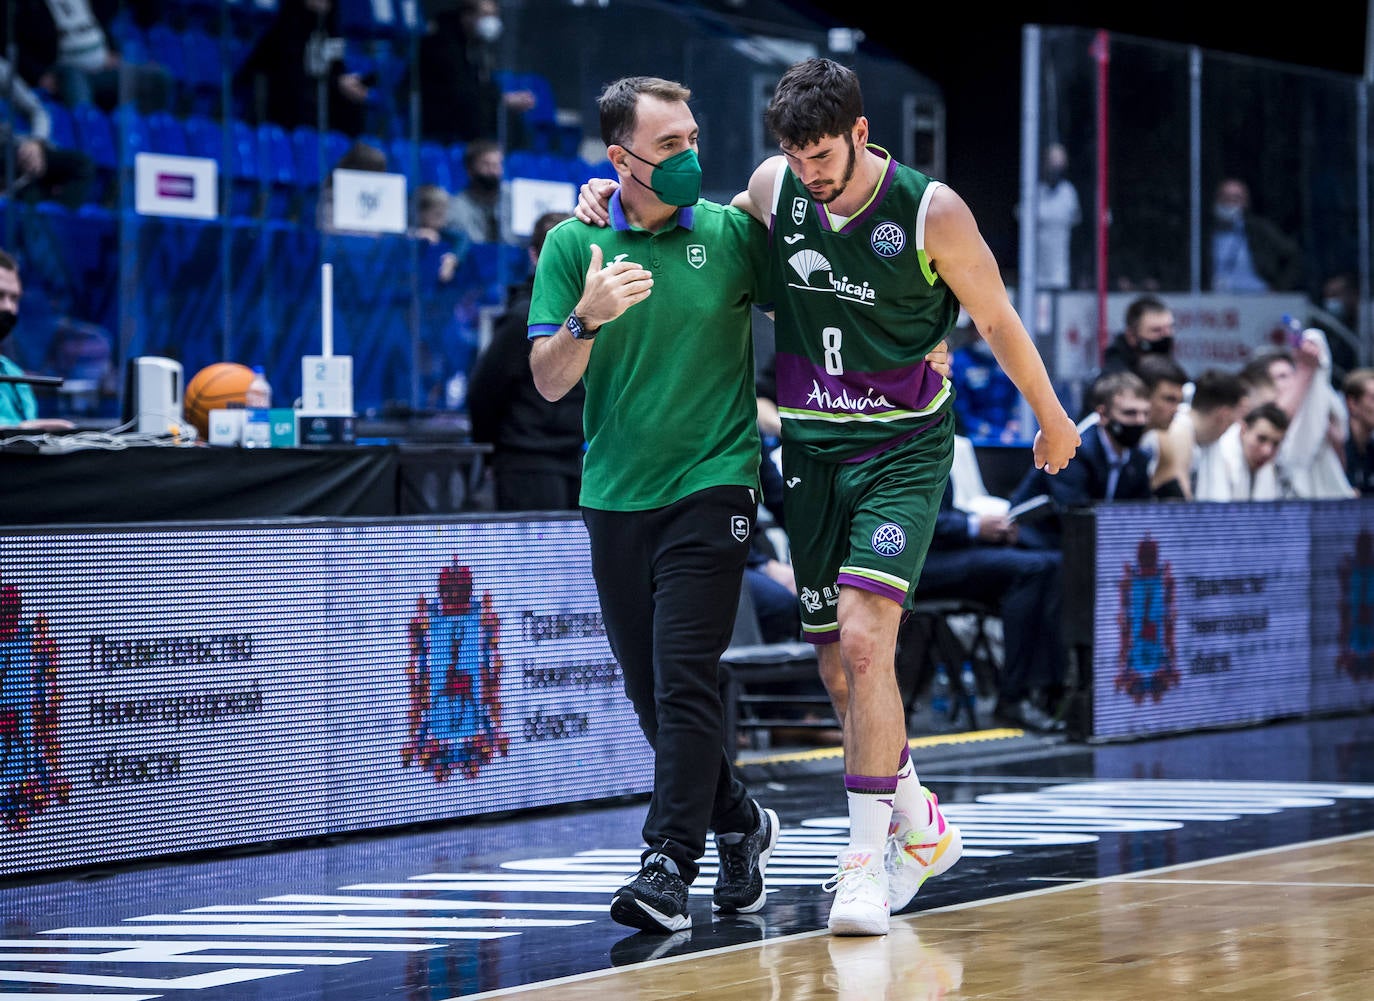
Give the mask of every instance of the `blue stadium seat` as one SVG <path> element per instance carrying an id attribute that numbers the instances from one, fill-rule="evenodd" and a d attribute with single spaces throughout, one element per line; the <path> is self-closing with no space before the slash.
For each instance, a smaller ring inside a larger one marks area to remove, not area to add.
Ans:
<path id="1" fill-rule="evenodd" d="M 177 155 L 189 155 L 185 128 L 181 119 L 166 111 L 159 111 L 148 114 L 146 121 L 148 143 L 146 148 L 155 152 Z"/>
<path id="2" fill-rule="evenodd" d="M 434 142 L 422 142 L 419 149 L 420 168 L 419 184 L 435 184 L 450 192 L 454 190 L 448 151 L 444 145 Z"/>
<path id="3" fill-rule="evenodd" d="M 456 193 L 464 189 L 467 185 L 466 169 L 464 163 L 465 144 L 461 142 L 456 142 L 448 146 L 450 169 L 450 175 L 452 183 L 451 193 Z"/>
<path id="4" fill-rule="evenodd" d="M 160 64 L 168 70 L 178 87 L 185 89 L 191 82 L 186 50 L 181 33 L 165 22 L 160 21 L 150 26 L 147 32 L 148 55 L 153 62 Z"/>
<path id="5" fill-rule="evenodd" d="M 388 160 L 388 169 L 394 173 L 401 173 L 406 177 L 408 189 L 413 189 L 418 183 L 419 172 L 418 159 L 415 155 L 415 150 L 408 137 L 399 135 L 392 138 L 385 148 Z M 417 161 L 412 163 L 413 158 Z"/>
<path id="6" fill-rule="evenodd" d="M 80 105 L 73 109 L 73 122 L 79 146 L 92 157 L 98 168 L 111 171 L 117 168 L 119 160 L 114 129 L 109 118 L 104 112 L 92 105 Z"/>
<path id="7" fill-rule="evenodd" d="M 222 164 L 223 160 L 223 129 L 222 124 L 204 115 L 192 114 L 184 120 L 183 125 L 188 155 L 212 158 Z"/>
<path id="8" fill-rule="evenodd" d="M 78 147 L 79 140 L 76 134 L 76 127 L 71 109 L 57 101 L 51 100 L 43 100 L 43 105 L 50 119 L 50 139 L 55 146 L 69 149 Z"/>
<path id="9" fill-rule="evenodd" d="M 266 189 L 267 200 L 264 213 L 269 219 L 285 219 L 294 208 L 295 190 L 297 182 L 294 155 L 290 138 L 282 126 L 272 123 L 263 123 L 257 126 L 257 143 L 260 162 L 259 174 Z"/>

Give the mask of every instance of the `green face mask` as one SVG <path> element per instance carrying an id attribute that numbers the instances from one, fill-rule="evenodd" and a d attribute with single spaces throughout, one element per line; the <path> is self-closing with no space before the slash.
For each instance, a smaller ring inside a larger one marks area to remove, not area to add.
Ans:
<path id="1" fill-rule="evenodd" d="M 656 164 L 643 159 L 626 147 L 622 147 L 632 156 L 653 168 L 649 184 L 645 185 L 631 174 L 633 179 L 656 194 L 666 204 L 683 207 L 695 204 L 701 193 L 701 169 L 696 151 L 689 148 Z"/>

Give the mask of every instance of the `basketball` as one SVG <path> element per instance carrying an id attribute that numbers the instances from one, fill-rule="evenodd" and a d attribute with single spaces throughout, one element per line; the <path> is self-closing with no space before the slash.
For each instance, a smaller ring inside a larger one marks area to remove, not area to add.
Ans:
<path id="1" fill-rule="evenodd" d="M 208 439 L 208 415 L 212 410 L 244 405 L 247 391 L 253 377 L 253 370 L 242 364 L 227 362 L 210 364 L 198 372 L 187 385 L 184 402 L 184 414 L 186 421 L 196 428 L 201 439 Z"/>

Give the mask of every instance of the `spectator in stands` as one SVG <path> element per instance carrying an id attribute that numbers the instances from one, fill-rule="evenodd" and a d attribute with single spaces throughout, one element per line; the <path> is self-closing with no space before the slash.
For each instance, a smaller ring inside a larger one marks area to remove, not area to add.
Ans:
<path id="1" fill-rule="evenodd" d="M 131 95 L 140 112 L 172 109 L 175 83 L 166 67 L 153 63 L 133 64 L 125 61 L 112 40 L 106 23 L 96 16 L 89 0 L 13 0 L 14 32 L 18 50 L 19 75 L 32 86 L 41 89 L 70 107 L 93 103 L 108 112 L 120 103 L 122 94 Z"/>
<path id="2" fill-rule="evenodd" d="M 450 228 L 449 219 L 452 197 L 441 185 L 425 184 L 418 187 L 415 193 L 415 212 L 411 235 L 429 245 L 437 257 L 436 278 L 441 285 L 452 283 L 460 258 L 453 248 L 454 234 Z"/>
<path id="3" fill-rule="evenodd" d="M 955 351 L 951 361 L 951 380 L 955 386 L 954 406 L 960 433 L 979 443 L 987 441 L 1009 443 L 1027 440 L 1020 423 L 1021 395 L 1010 378 L 1000 366 L 988 345 L 971 323 L 969 341 Z"/>
<path id="4" fill-rule="evenodd" d="M 50 142 L 51 124 L 49 113 L 37 95 L 17 76 L 13 76 L 9 62 L 0 57 L 0 95 L 9 100 L 12 110 L 28 120 L 28 131 L 11 130 L 9 121 L 0 120 L 0 156 L 4 156 L 7 148 L 12 151 L 15 174 L 13 178 L 0 178 L 0 194 L 10 194 L 33 200 L 48 199 L 58 200 L 72 209 L 84 203 L 94 177 L 94 163 L 88 155 L 77 150 L 59 148 Z"/>
<path id="5" fill-rule="evenodd" d="M 1125 317 L 1125 328 L 1114 337 L 1105 350 L 1102 369 L 1102 375 L 1123 371 L 1135 371 L 1140 358 L 1154 354 L 1172 356 L 1174 341 L 1174 317 L 1172 311 L 1163 300 L 1151 293 L 1136 298 L 1128 305 Z"/>
<path id="6" fill-rule="evenodd" d="M 1071 288 L 1073 283 L 1072 231 L 1083 221 L 1077 189 L 1067 176 L 1068 156 L 1066 149 L 1060 142 L 1047 144 L 1044 150 L 1037 194 L 1036 244 L 1037 288 L 1061 290 Z"/>
<path id="7" fill-rule="evenodd" d="M 503 30 L 499 0 L 422 0 L 426 21 L 419 56 L 422 131 L 426 138 L 447 143 L 484 139 L 503 142 L 507 148 L 519 149 L 525 146 L 523 115 L 535 106 L 537 98 L 530 90 L 503 91 L 498 75 L 498 42 Z"/>
<path id="8" fill-rule="evenodd" d="M 1188 455 L 1176 451 L 1167 433 L 1178 415 L 1188 381 L 1186 371 L 1170 357 L 1160 354 L 1143 356 L 1137 363 L 1137 373 L 1145 383 L 1149 396 L 1148 428 L 1140 446 L 1150 457 L 1151 487 L 1156 498 L 1186 498 L 1185 482 L 1188 475 Z"/>
<path id="9" fill-rule="evenodd" d="M 1186 405 L 1180 406 L 1166 434 L 1162 436 L 1161 468 L 1167 463 L 1166 476 L 1170 471 L 1175 477 L 1182 470 L 1180 482 L 1184 499 L 1194 499 L 1197 482 L 1210 476 L 1217 441 L 1226 430 L 1240 419 L 1246 394 L 1246 386 L 1238 374 L 1216 368 L 1203 371 L 1193 383 L 1191 398 Z"/>
<path id="10" fill-rule="evenodd" d="M 0 426 L 18 427 L 27 431 L 45 431 L 71 428 L 74 424 L 64 419 L 39 418 L 36 398 L 30 385 L 17 382 L 1 382 L 0 387 Z M 20 303 L 23 292 L 17 261 L 5 251 L 0 250 L 0 347 L 4 346 L 17 324 Z M 0 353 L 0 374 L 11 376 L 22 376 L 26 373 L 17 363 Z"/>
<path id="11" fill-rule="evenodd" d="M 1345 464 L 1347 477 L 1352 486 L 1362 495 L 1374 495 L 1374 368 L 1359 368 L 1346 375 L 1342 386 L 1349 414 L 1349 430 L 1345 446 Z"/>
<path id="12" fill-rule="evenodd" d="M 1251 409 L 1240 423 L 1231 426 L 1218 441 L 1213 475 L 1198 480 L 1196 499 L 1201 501 L 1274 500 L 1290 496 L 1279 478 L 1275 461 L 1289 424 L 1288 414 L 1274 402 L 1263 402 Z"/>
<path id="13" fill-rule="evenodd" d="M 1331 357 L 1324 333 L 1313 327 L 1299 333 L 1293 351 L 1271 356 L 1270 374 L 1276 388 L 1275 401 L 1290 419 L 1276 462 L 1276 470 L 1286 492 L 1303 499 L 1340 499 L 1355 495 L 1344 470 L 1345 443 L 1349 420 L 1344 400 L 1330 383 Z"/>
<path id="14" fill-rule="evenodd" d="M 1043 493 L 1052 499 L 1054 509 L 1033 526 L 1024 526 L 1019 533 L 1022 543 L 1032 548 L 1059 549 L 1063 535 L 1060 513 L 1106 501 L 1143 500 L 1152 498 L 1148 465 L 1149 457 L 1138 447 L 1148 426 L 1149 400 L 1145 383 L 1132 372 L 1116 372 L 1098 379 L 1093 385 L 1091 402 L 1097 419 L 1082 435 L 1082 442 L 1072 462 L 1054 476 L 1034 467 L 1028 471 L 1010 498 L 1013 507 Z"/>
<path id="15" fill-rule="evenodd" d="M 333 170 L 370 171 L 385 172 L 387 168 L 387 158 L 384 151 L 363 141 L 355 141 L 335 165 L 321 187 L 317 209 L 317 227 L 325 233 L 342 232 L 334 227 L 334 203 Z"/>
<path id="16" fill-rule="evenodd" d="M 1018 547 L 1018 524 L 1001 514 L 976 514 L 954 506 L 954 483 L 948 482 L 937 519 L 933 537 L 916 589 L 917 600 L 944 599 L 972 600 L 993 607 L 1003 623 L 1005 655 L 994 713 L 1000 723 L 1038 732 L 1063 730 L 1063 724 L 1045 711 L 1062 694 L 1065 658 L 1060 633 L 1062 587 L 1060 580 L 1061 554 L 1055 550 L 1035 550 Z M 913 629 L 916 621 L 909 616 L 902 624 L 903 634 Z"/>
<path id="17" fill-rule="evenodd" d="M 1290 291 L 1300 288 L 1302 279 L 1302 261 L 1300 246 L 1273 222 L 1252 212 L 1249 186 L 1239 178 L 1227 177 L 1217 185 L 1210 222 L 1203 242 L 1204 288 L 1221 292 L 1244 292 Z"/>
<path id="18" fill-rule="evenodd" d="M 350 69 L 347 60 L 347 43 L 339 29 L 339 5 L 332 0 L 280 0 L 275 17 L 234 74 L 234 89 L 253 119 L 274 122 L 289 130 L 302 126 L 317 128 L 319 121 L 319 81 L 325 80 L 326 126 L 353 138 L 365 132 L 366 106 L 371 94 L 371 81 Z"/>
<path id="19" fill-rule="evenodd" d="M 488 140 L 474 140 L 464 147 L 463 162 L 467 178 L 466 185 L 449 203 L 448 228 L 463 235 L 472 243 L 516 243 L 517 239 L 511 231 L 508 208 L 504 200 L 504 154 L 500 143 Z"/>
<path id="20" fill-rule="evenodd" d="M 535 387 L 529 364 L 530 344 L 527 327 L 534 272 L 547 232 L 569 216 L 567 212 L 548 212 L 537 219 L 529 245 L 530 277 L 511 292 L 509 309 L 496 321 L 490 342 L 473 365 L 468 384 L 468 407 L 474 441 L 492 443 L 491 467 L 495 484 L 495 507 L 502 511 L 543 510 L 578 510 L 584 441 L 583 418 L 585 388 L 580 380 L 557 402 L 548 402 Z"/>

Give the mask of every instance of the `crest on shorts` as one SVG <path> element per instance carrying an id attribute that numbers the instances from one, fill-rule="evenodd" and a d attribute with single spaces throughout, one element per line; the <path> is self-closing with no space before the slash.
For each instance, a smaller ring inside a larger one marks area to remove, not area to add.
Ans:
<path id="1" fill-rule="evenodd" d="M 1147 536 L 1138 543 L 1136 563 L 1125 565 L 1120 585 L 1118 674 L 1115 679 L 1115 688 L 1141 705 L 1147 696 L 1156 702 L 1180 681 L 1175 650 L 1175 583 L 1169 563 L 1160 563 L 1158 542 Z"/>
<path id="2" fill-rule="evenodd" d="M 871 537 L 871 544 L 874 551 L 881 556 L 890 557 L 895 557 L 904 551 L 906 543 L 905 531 L 898 525 L 890 522 L 877 526 Z"/>
<path id="3" fill-rule="evenodd" d="M 402 766 L 417 764 L 438 782 L 446 781 L 455 768 L 470 779 L 495 757 L 509 754 L 509 738 L 502 726 L 500 683 L 503 661 L 499 645 L 499 617 L 493 608 L 490 592 L 475 598 L 471 570 L 455 560 L 438 574 L 437 598 L 419 597 L 417 613 L 410 621 L 407 675 L 409 686 L 408 735 L 401 750 Z"/>
<path id="4" fill-rule="evenodd" d="M 749 538 L 750 530 L 749 519 L 745 516 L 737 515 L 731 517 L 730 529 L 731 535 L 737 540 L 743 542 Z"/>
<path id="5" fill-rule="evenodd" d="M 706 249 L 704 245 L 700 244 L 689 244 L 686 249 L 688 262 L 693 268 L 698 269 L 702 268 L 706 262 Z"/>

